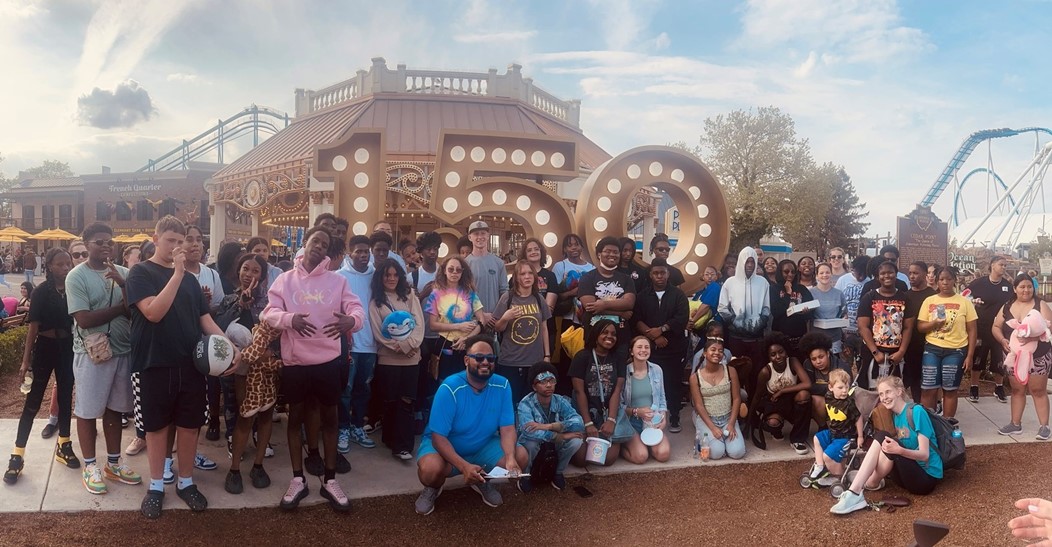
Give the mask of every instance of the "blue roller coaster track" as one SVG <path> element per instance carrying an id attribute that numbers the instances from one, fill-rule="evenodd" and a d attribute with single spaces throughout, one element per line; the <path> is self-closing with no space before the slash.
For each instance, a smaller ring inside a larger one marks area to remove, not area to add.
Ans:
<path id="1" fill-rule="evenodd" d="M 951 181 L 955 180 L 959 171 L 978 145 L 988 140 L 1015 136 L 1025 133 L 1043 133 L 1052 136 L 1052 130 L 1039 127 L 1028 127 L 1017 129 L 1010 129 L 1006 128 L 983 130 L 973 133 L 966 138 L 920 202 L 921 206 L 930 207 L 934 204 L 949 185 Z M 954 205 L 952 223 L 955 226 L 959 224 L 958 213 L 960 202 L 959 192 L 954 198 Z M 968 173 L 962 182 L 961 186 L 972 176 L 981 172 L 989 172 L 985 169 L 977 169 Z M 995 173 L 991 173 L 1002 189 L 1006 189 L 1005 183 Z M 1015 204 L 1014 199 L 1010 198 L 1013 208 Z"/>
<path id="2" fill-rule="evenodd" d="M 258 146 L 260 139 L 260 133 L 274 134 L 289 125 L 290 119 L 287 113 L 283 113 L 269 108 L 253 105 L 224 120 L 219 120 L 216 125 L 191 139 L 183 141 L 182 145 L 155 159 L 151 160 L 136 172 L 149 172 L 153 171 L 187 169 L 190 162 L 214 151 L 218 154 L 218 163 L 224 163 L 224 143 L 252 134 L 252 147 Z"/>

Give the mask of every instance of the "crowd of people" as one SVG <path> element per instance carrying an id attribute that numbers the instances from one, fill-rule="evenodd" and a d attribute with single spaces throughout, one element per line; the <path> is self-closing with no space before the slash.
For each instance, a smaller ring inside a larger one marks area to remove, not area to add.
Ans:
<path id="1" fill-rule="evenodd" d="M 565 234 L 561 260 L 552 262 L 540 241 L 528 238 L 510 264 L 491 251 L 488 223 L 475 220 L 455 251 L 439 262 L 440 235 L 432 231 L 396 244 L 389 222 L 377 222 L 371 235 L 348 236 L 348 222 L 325 212 L 317 217 L 294 261 L 276 261 L 267 239 L 223 243 L 207 266 L 202 230 L 167 216 L 159 221 L 152 241 L 117 252 L 111 227 L 98 222 L 85 228 L 77 249 L 51 248 L 42 260 L 46 281 L 26 288 L 22 304 L 29 326 L 21 373 L 33 375 L 4 481 L 14 485 L 23 471 L 26 441 L 52 375 L 56 379 L 55 408 L 43 436 L 58 435 L 54 458 L 70 468 L 82 468 L 84 487 L 93 494 L 104 494 L 112 483 L 149 484 L 140 510 L 150 519 L 161 516 L 166 484 L 195 512 L 209 504 L 193 482 L 193 470 L 219 467 L 197 451 L 199 431 L 216 441 L 225 433 L 230 462 L 223 488 L 233 496 L 244 492 L 240 463 L 252 439 L 250 482 L 257 489 L 272 484 L 263 462 L 275 454 L 269 442 L 276 412 L 285 412 L 292 475 L 278 506 L 293 510 L 310 492 L 307 474 L 322 477 L 319 493 L 338 512 L 352 505 L 336 476 L 351 471 L 345 455 L 353 443 L 370 450 L 382 443 L 398 461 L 415 461 L 422 488 L 414 509 L 431 514 L 447 478 L 458 475 L 492 508 L 503 502 L 491 479 L 510 476 L 524 494 L 541 485 L 563 490 L 567 465 L 611 465 L 621 457 L 634 465 L 671 458 L 669 435 L 679 434 L 684 405 L 696 430 L 695 448 L 709 459 L 745 457 L 748 444 L 765 451 L 769 437 L 784 440 L 801 456 L 814 450 L 814 462 L 806 473 L 813 480 L 844 473 L 844 460 L 852 446 L 866 450 L 859 472 L 831 511 L 842 515 L 865 507 L 864 491 L 882 487 L 887 477 L 914 494 L 930 494 L 944 475 L 930 415 L 954 418 L 964 374 L 972 371 L 969 399 L 978 399 L 977 370 L 984 366 L 1005 376 L 996 397 L 1012 404 L 1012 420 L 998 432 L 1018 436 L 1028 390 L 1039 416 L 1038 440 L 1049 440 L 1047 384 L 1052 345 L 1038 341 L 1025 386 L 1003 364 L 1014 325 L 1035 309 L 1047 323 L 1052 317 L 1026 272 L 1008 282 L 1002 257 L 991 260 L 989 276 L 972 281 L 967 295 L 959 294 L 954 268 L 915 262 L 899 273 L 897 248 L 886 246 L 877 256 L 849 258 L 840 247 L 818 257 L 779 261 L 750 246 L 703 270 L 699 291 L 683 293 L 684 274 L 668 262 L 673 243 L 662 233 L 649 242 L 653 259 L 646 268 L 637 263 L 634 240 L 604 236 L 587 255 L 581 236 Z M 194 365 L 194 350 L 203 336 L 225 335 L 236 347 L 232 366 L 220 376 L 207 375 Z M 137 432 L 125 454 L 147 453 L 147 478 L 131 468 L 121 454 L 121 426 L 130 416 Z M 889 424 L 864 434 L 873 404 L 865 409 L 851 390 L 870 392 Z M 107 460 L 100 462 L 95 448 L 98 419 L 102 421 Z M 82 463 L 70 441 L 75 416 Z"/>

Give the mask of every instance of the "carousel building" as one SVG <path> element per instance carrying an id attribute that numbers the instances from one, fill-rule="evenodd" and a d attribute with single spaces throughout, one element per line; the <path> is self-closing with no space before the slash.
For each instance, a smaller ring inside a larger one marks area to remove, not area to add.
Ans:
<path id="1" fill-rule="evenodd" d="M 391 71 L 383 58 L 375 58 L 369 70 L 359 70 L 354 77 L 317 91 L 297 89 L 295 119 L 291 124 L 215 174 L 208 183 L 212 242 L 243 235 L 233 233 L 233 225 L 250 226 L 251 235 L 292 234 L 326 211 L 348 219 L 353 234 L 368 234 L 378 220 L 391 222 L 397 240 L 437 230 L 450 248 L 472 220 L 483 219 L 492 227 L 494 253 L 517 248 L 526 237 L 539 237 L 555 261 L 561 259 L 561 239 L 567 233 L 579 233 L 589 249 L 604 235 L 623 236 L 630 227 L 643 223 L 644 247 L 656 226 L 657 188 L 669 195 L 679 212 L 678 244 L 669 260 L 695 279 L 706 264 L 721 262 L 729 241 L 727 205 L 717 182 L 695 156 L 666 146 L 644 146 L 613 156 L 585 136 L 579 127 L 581 102 L 560 99 L 538 87 L 513 63 L 505 73 L 411 70 L 402 65 Z"/>

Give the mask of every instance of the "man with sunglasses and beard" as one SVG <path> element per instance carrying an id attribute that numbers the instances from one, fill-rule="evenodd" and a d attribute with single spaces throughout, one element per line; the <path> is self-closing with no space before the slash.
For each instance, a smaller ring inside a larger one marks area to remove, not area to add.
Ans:
<path id="1" fill-rule="evenodd" d="M 465 371 L 447 377 L 435 395 L 429 422 L 421 440 L 418 452 L 418 477 L 424 488 L 414 505 L 418 514 L 427 515 L 431 513 L 448 477 L 461 474 L 468 485 L 481 496 L 487 506 L 496 507 L 502 504 L 502 496 L 487 480 L 487 474 L 500 465 L 512 476 L 517 476 L 528 461 L 525 447 L 515 445 L 517 440 L 510 384 L 507 379 L 494 373 L 496 362 L 492 338 L 476 335 L 466 341 Z"/>

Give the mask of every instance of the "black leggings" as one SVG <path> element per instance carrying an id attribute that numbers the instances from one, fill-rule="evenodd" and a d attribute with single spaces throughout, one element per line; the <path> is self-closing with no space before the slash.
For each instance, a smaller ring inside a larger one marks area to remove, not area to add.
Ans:
<path id="1" fill-rule="evenodd" d="M 72 339 L 55 339 L 39 336 L 34 348 L 32 364 L 33 370 L 33 384 L 25 402 L 18 426 L 15 446 L 19 448 L 25 448 L 32 428 L 33 421 L 39 410 L 50 379 L 53 373 L 56 380 L 59 412 L 58 419 L 59 436 L 69 438 L 71 429 L 73 384 L 74 386 Z"/>

